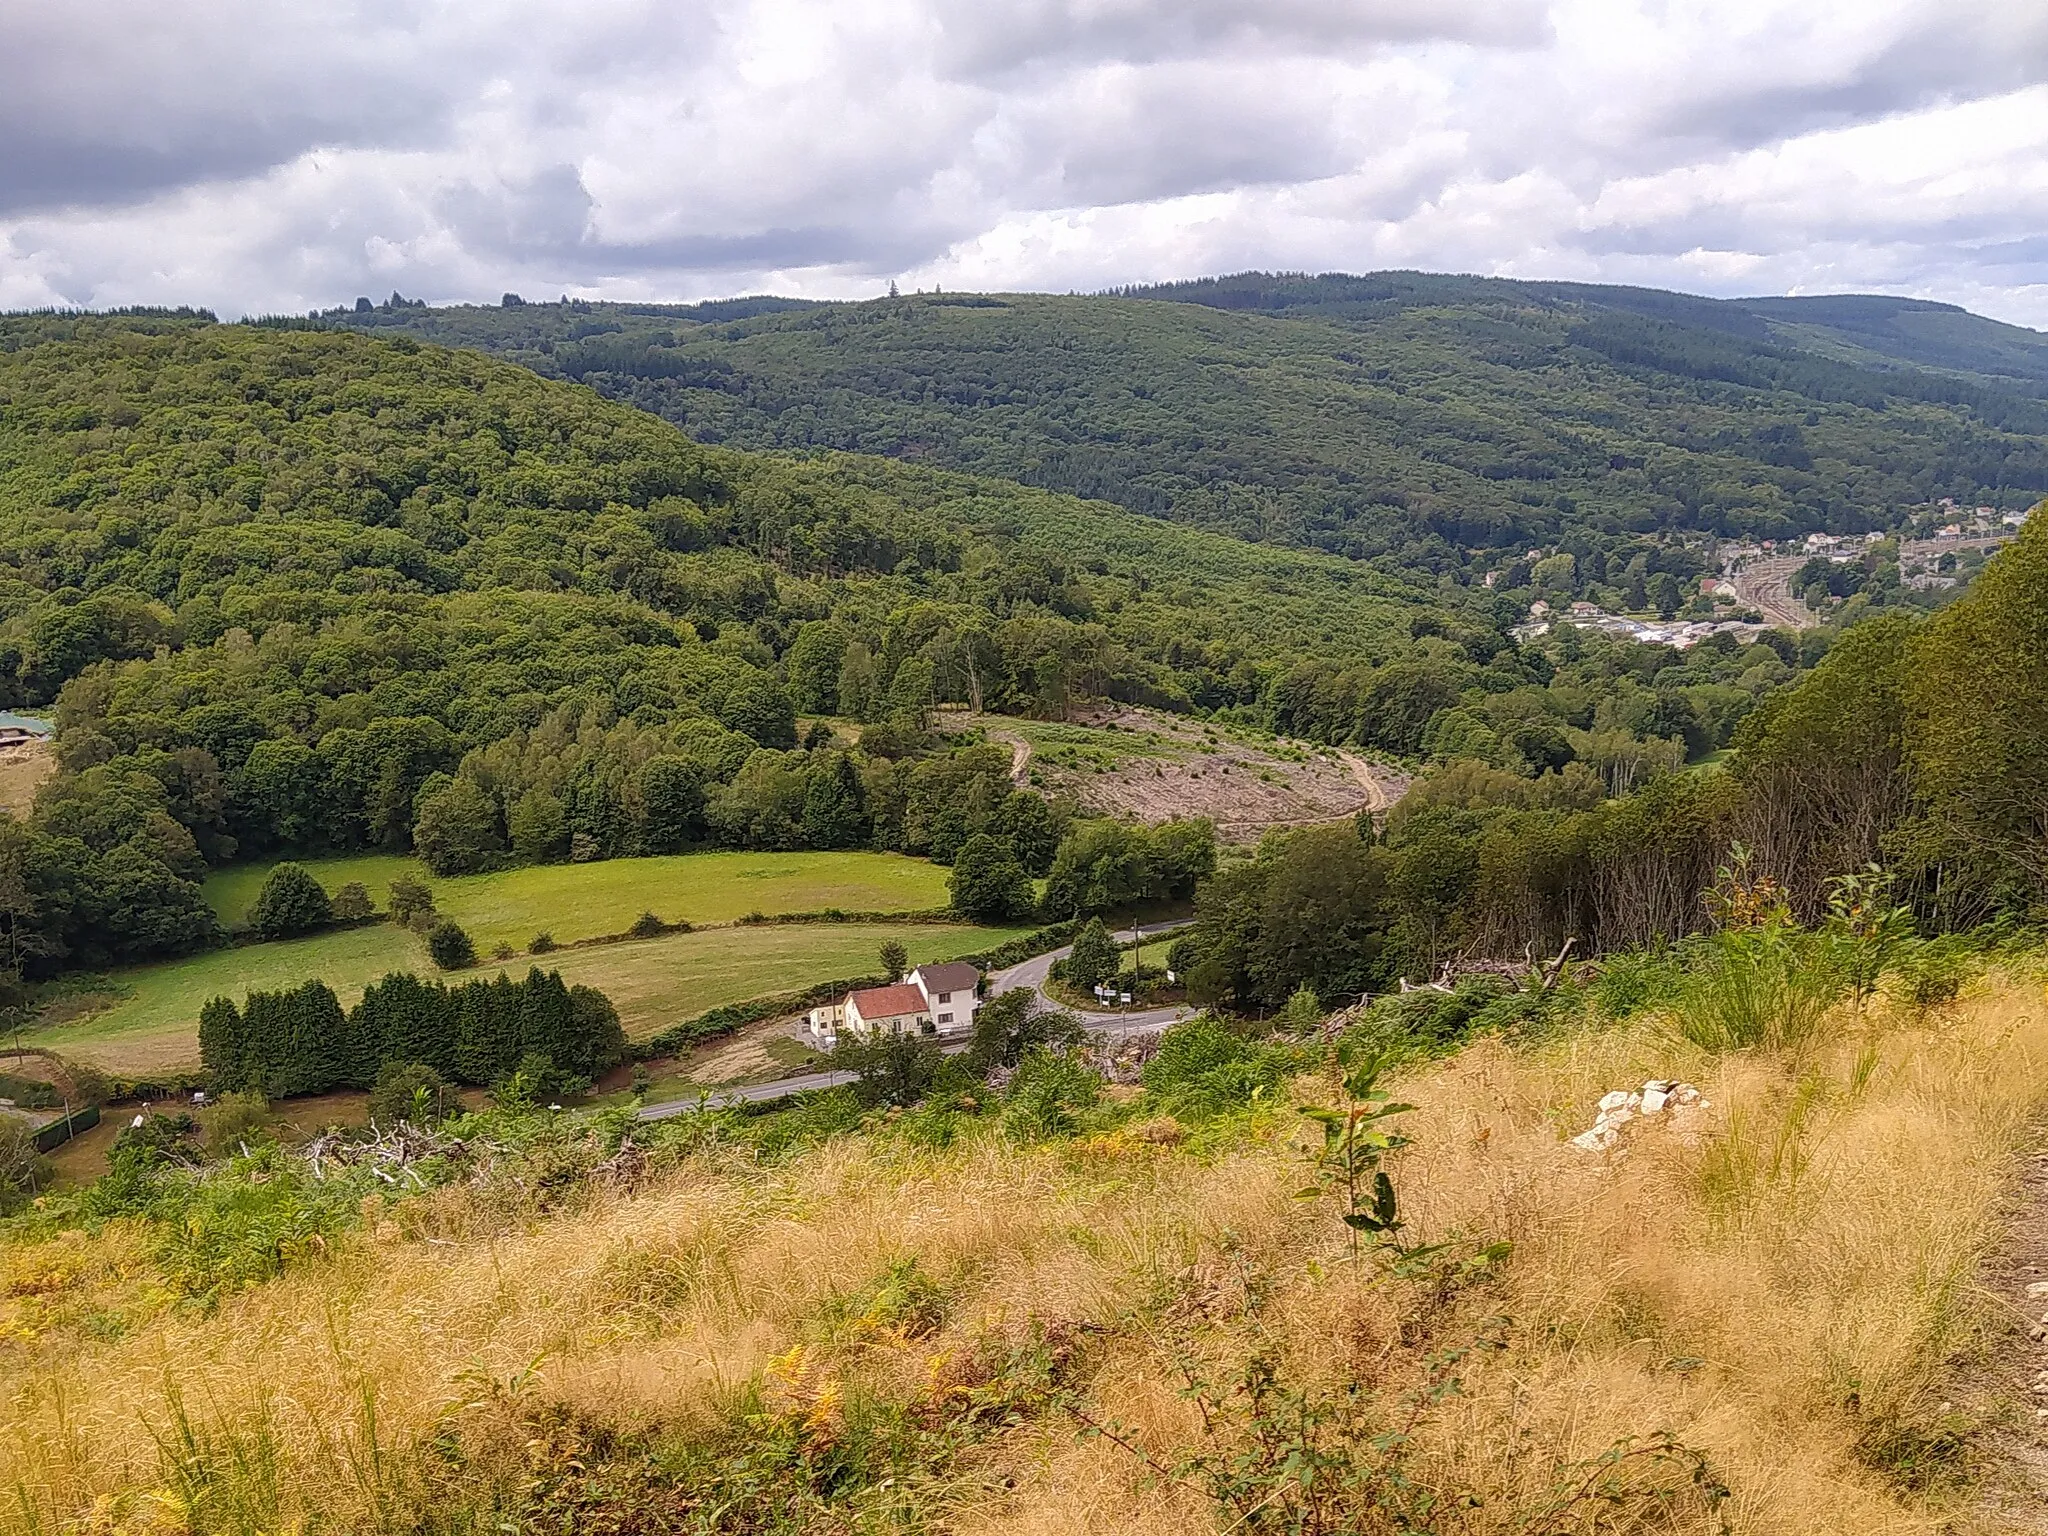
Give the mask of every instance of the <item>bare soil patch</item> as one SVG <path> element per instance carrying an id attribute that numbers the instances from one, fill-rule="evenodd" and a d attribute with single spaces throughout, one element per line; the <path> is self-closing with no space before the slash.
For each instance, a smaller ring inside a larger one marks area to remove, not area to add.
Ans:
<path id="1" fill-rule="evenodd" d="M 1130 706 L 1104 704 L 1082 712 L 1069 722 L 1048 723 L 948 711 L 939 721 L 941 729 L 983 728 L 989 739 L 1011 748 L 1014 778 L 1049 793 L 1071 793 L 1087 810 L 1154 823 L 1178 817 L 1209 817 L 1227 841 L 1250 842 L 1274 827 L 1303 826 L 1386 809 L 1406 789 L 1407 776 L 1352 754 L 1309 743 L 1273 738 Z"/>
<path id="2" fill-rule="evenodd" d="M 26 816 L 40 787 L 55 773 L 57 765 L 53 749 L 46 740 L 0 747 L 0 807 L 19 818 Z"/>

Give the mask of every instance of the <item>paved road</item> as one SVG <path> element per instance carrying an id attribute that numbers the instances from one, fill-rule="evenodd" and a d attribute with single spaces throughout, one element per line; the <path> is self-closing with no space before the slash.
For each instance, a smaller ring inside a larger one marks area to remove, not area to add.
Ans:
<path id="1" fill-rule="evenodd" d="M 1161 1029 L 1189 1015 L 1193 1010 L 1183 1006 L 1158 1009 L 1110 1012 L 1076 1011 L 1076 1015 L 1091 1032 L 1114 1038 Z M 1071 946 L 1064 946 L 992 975 L 988 983 L 991 996 L 1025 987 L 1040 995 L 1042 1006 L 1052 1006 L 1042 996 L 1052 963 L 1071 953 Z M 1142 938 L 1150 939 L 1189 926 L 1185 921 L 1141 925 L 1137 931 Z M 1118 929 L 1114 936 L 1120 941 L 1129 936 L 1131 929 Z"/>
<path id="2" fill-rule="evenodd" d="M 855 1081 L 854 1073 L 828 1070 L 718 1090 L 700 1099 L 678 1100 L 640 1108 L 638 1118 L 645 1120 L 665 1119 L 706 1107 L 725 1107 L 769 1101 L 808 1091 L 829 1089 Z M 1112 1039 L 1161 1030 L 1194 1012 L 1186 1007 L 1114 1012 L 1080 1012 L 1076 1015 L 1090 1032 Z M 1052 963 L 1071 952 L 1067 945 L 994 974 L 988 979 L 991 996 L 1025 987 L 1038 995 L 1041 1007 L 1051 1006 L 1042 993 Z M 1188 926 L 1182 921 L 1141 925 L 1137 931 L 1146 940 Z M 950 1053 L 966 1049 L 967 1040 L 956 1040 L 941 1048 Z M 1120 940 L 1131 931 L 1127 929 L 1117 932 Z"/>

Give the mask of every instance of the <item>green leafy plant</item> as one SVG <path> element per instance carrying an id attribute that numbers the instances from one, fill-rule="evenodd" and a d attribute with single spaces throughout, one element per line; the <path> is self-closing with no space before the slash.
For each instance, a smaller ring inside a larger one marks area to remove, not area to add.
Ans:
<path id="1" fill-rule="evenodd" d="M 1367 1234 L 1373 1243 L 1393 1243 L 1401 1228 L 1396 1191 L 1382 1163 L 1387 1154 L 1409 1144 L 1407 1138 L 1385 1127 L 1394 1117 L 1411 1111 L 1414 1106 L 1397 1102 L 1379 1085 L 1380 1059 L 1362 1053 L 1347 1044 L 1339 1047 L 1338 1062 L 1345 1102 L 1338 1107 L 1302 1106 L 1301 1113 L 1323 1129 L 1323 1143 L 1311 1154 L 1317 1182 L 1297 1194 L 1300 1199 L 1322 1199 L 1334 1193 L 1342 1203 L 1341 1219 L 1349 1230 L 1353 1262 L 1360 1254 L 1360 1234 Z"/>

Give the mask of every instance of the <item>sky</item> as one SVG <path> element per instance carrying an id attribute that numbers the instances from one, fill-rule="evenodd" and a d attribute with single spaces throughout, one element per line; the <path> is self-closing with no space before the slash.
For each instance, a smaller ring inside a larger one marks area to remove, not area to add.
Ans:
<path id="1" fill-rule="evenodd" d="M 1999 318 L 2048 329 L 2048 2 L 2018 0 L 574 0 L 13 0 L 0 6 L 0 308 L 198 303 L 227 316 L 299 311 L 397 292 L 438 302 L 577 296 L 680 301 L 758 292 L 832 298 L 923 288 L 1070 291 L 1255 269 L 1357 272 L 1393 268 L 1636 283 L 1718 295 L 1881 291 L 1950 301 Z"/>

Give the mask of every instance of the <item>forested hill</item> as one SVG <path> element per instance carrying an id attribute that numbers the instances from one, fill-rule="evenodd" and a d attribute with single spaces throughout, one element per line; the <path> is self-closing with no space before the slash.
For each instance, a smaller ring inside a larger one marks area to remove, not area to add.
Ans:
<path id="1" fill-rule="evenodd" d="M 1394 274 L 1362 278 L 1273 278 L 1252 274 L 1107 296 L 914 295 L 854 304 L 785 306 L 742 300 L 751 314 L 578 302 L 442 309 L 387 304 L 295 322 L 359 326 L 487 349 L 661 414 L 700 440 L 753 448 L 854 450 L 1000 476 L 1247 538 L 1319 547 L 1401 571 L 1488 567 L 1532 546 L 1564 547 L 1597 571 L 1654 555 L 1654 537 L 1678 529 L 1763 537 L 1887 528 L 1940 496 L 2016 509 L 2048 489 L 2048 342 L 2035 333 L 1910 300 L 1840 299 L 1725 303 L 1647 290 Z"/>
<path id="2" fill-rule="evenodd" d="M 438 871 L 693 848 L 883 847 L 943 856 L 996 826 L 1040 874 L 1050 856 L 1051 811 L 1011 785 L 1008 749 L 949 746 L 925 732 L 933 705 L 948 702 L 1057 717 L 1087 698 L 1264 713 L 1281 678 L 1317 664 L 1324 728 L 1350 732 L 1363 711 L 1417 734 L 1464 676 L 1499 658 L 1498 687 L 1528 683 L 1490 596 L 1413 589 L 1329 556 L 1246 545 L 1033 489 L 872 459 L 778 460 L 697 445 L 658 419 L 492 358 L 395 339 L 281 332 L 167 316 L 0 318 L 0 703 L 56 708 L 60 769 L 25 822 L 0 818 L 0 979 L 182 952 L 220 937 L 197 882 L 210 864 L 272 852 L 416 848 Z M 860 721 L 858 746 L 823 725 L 798 734 L 798 711 Z"/>

